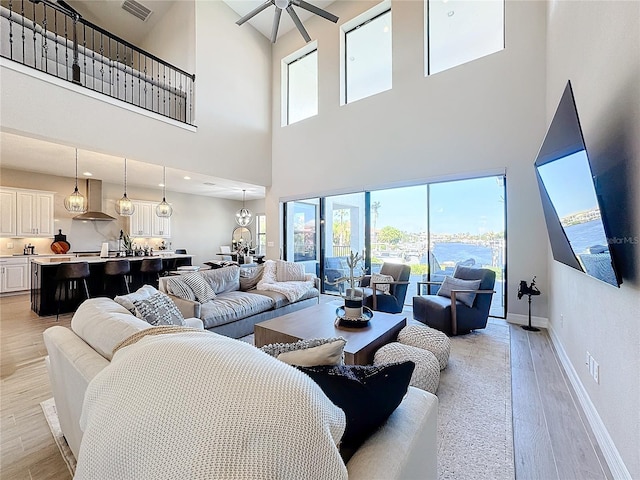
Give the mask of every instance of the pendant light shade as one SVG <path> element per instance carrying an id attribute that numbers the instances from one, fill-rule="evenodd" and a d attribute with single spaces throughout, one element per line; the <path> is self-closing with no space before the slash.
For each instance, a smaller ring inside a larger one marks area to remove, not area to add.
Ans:
<path id="1" fill-rule="evenodd" d="M 242 208 L 237 211 L 235 217 L 236 223 L 241 226 L 245 227 L 252 223 L 253 217 L 252 212 L 245 207 L 245 198 L 246 190 L 243 190 L 243 204 Z"/>
<path id="2" fill-rule="evenodd" d="M 75 188 L 73 193 L 68 196 L 64 198 L 64 205 L 67 211 L 79 214 L 87 212 L 88 204 L 87 199 L 79 192 L 78 187 L 78 153 L 76 147 L 75 152 Z"/>
<path id="3" fill-rule="evenodd" d="M 127 161 L 125 157 L 124 180 L 124 194 L 122 198 L 115 203 L 115 209 L 118 214 L 122 216 L 129 216 L 133 215 L 135 211 L 135 207 L 133 203 L 127 196 L 126 190 L 127 182 L 127 170 L 126 163 Z"/>
<path id="4" fill-rule="evenodd" d="M 158 217 L 165 218 L 171 217 L 173 211 L 171 205 L 166 202 L 166 167 L 163 167 L 163 197 L 162 202 L 157 205 L 155 210 Z"/>

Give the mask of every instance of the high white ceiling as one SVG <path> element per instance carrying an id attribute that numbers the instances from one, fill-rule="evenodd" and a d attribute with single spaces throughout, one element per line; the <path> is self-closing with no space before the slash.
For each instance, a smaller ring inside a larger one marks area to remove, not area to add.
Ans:
<path id="1" fill-rule="evenodd" d="M 75 148 L 0 131 L 0 165 L 5 168 L 34 172 L 44 174 L 71 177 L 75 176 Z M 241 200 L 243 195 L 242 190 L 246 188 L 246 200 L 265 198 L 265 187 L 237 182 L 225 179 L 172 168 L 166 168 L 166 190 L 171 191 L 236 200 Z M 124 158 L 112 156 L 84 150 L 78 150 L 78 169 L 79 179 L 86 178 L 99 179 L 109 183 L 122 184 L 124 180 Z M 161 189 L 163 170 L 161 166 L 127 159 L 127 186 L 137 186 L 156 189 Z M 84 176 L 84 172 L 92 172 L 92 177 Z M 189 176 L 189 181 L 183 178 Z"/>

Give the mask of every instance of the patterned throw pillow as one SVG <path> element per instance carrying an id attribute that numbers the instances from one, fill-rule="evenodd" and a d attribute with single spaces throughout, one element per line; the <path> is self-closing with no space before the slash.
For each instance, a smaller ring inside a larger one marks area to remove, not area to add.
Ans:
<path id="1" fill-rule="evenodd" d="M 295 281 L 305 281 L 305 272 L 304 265 L 299 263 L 283 261 L 284 260 L 276 260 L 276 279 L 278 282 Z"/>
<path id="2" fill-rule="evenodd" d="M 377 273 L 372 273 L 370 281 L 370 285 L 373 286 L 373 283 L 380 282 L 393 282 L 394 278 L 390 275 L 385 275 Z M 382 283 L 376 285 L 376 290 L 382 293 L 389 294 L 391 285 Z"/>
<path id="3" fill-rule="evenodd" d="M 392 363 L 374 366 L 344 365 L 332 366 L 296 367 L 308 375 L 316 382 L 331 401 L 346 413 L 346 428 L 340 444 L 340 453 L 346 463 L 364 441 L 384 423 L 401 402 L 407 392 L 409 384 L 415 365 L 412 361 Z"/>
<path id="4" fill-rule="evenodd" d="M 135 301 L 140 300 L 146 299 L 159 291 L 152 286 L 148 285 L 144 285 L 135 292 L 125 295 L 115 297 L 114 301 L 130 311 L 132 315 L 138 316 L 136 310 L 134 303 Z"/>
<path id="5" fill-rule="evenodd" d="M 446 276 L 437 293 L 437 295 L 451 298 L 451 290 L 476 290 L 480 287 L 481 280 L 462 280 L 454 277 Z M 477 294 L 468 292 L 469 293 L 456 293 L 456 299 L 469 307 L 472 307 Z"/>
<path id="6" fill-rule="evenodd" d="M 133 302 L 137 311 L 138 315 L 150 324 L 155 326 L 166 325 L 175 325 L 184 326 L 185 322 L 183 316 L 173 301 L 166 295 L 166 294 L 159 292 L 145 299 L 137 300 Z"/>
<path id="7" fill-rule="evenodd" d="M 195 301 L 196 299 L 195 295 L 192 289 L 184 282 L 182 278 L 177 276 L 167 279 L 166 285 L 168 293 L 183 299 Z"/>
<path id="8" fill-rule="evenodd" d="M 200 273 L 191 273 L 193 274 L 183 275 L 182 279 L 186 285 L 190 287 L 194 294 L 197 301 L 201 303 L 204 303 L 217 297 L 215 292 Z"/>
<path id="9" fill-rule="evenodd" d="M 262 351 L 290 365 L 303 366 L 330 365 L 340 365 L 344 363 L 344 357 L 343 353 L 346 340 L 340 336 L 335 338 L 302 340 L 294 343 L 283 343 L 266 345 L 260 348 Z"/>

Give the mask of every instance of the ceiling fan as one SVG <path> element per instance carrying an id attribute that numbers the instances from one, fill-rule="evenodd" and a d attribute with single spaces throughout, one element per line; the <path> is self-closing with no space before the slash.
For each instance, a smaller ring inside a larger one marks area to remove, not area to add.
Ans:
<path id="1" fill-rule="evenodd" d="M 312 40 L 303 25 L 300 19 L 294 10 L 293 6 L 299 7 L 312 13 L 320 16 L 334 23 L 338 22 L 338 17 L 303 0 L 268 0 L 238 20 L 235 24 L 241 25 L 273 4 L 276 6 L 271 36 L 271 42 L 275 43 L 276 41 L 282 10 L 286 10 L 292 19 L 295 25 L 307 43 Z"/>

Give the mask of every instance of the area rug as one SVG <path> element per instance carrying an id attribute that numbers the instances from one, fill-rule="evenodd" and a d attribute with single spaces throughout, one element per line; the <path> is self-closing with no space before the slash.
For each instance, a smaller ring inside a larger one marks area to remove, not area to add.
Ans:
<path id="1" fill-rule="evenodd" d="M 441 377 L 437 394 L 439 401 L 438 451 L 438 467 L 439 479 L 510 480 L 516 478 L 514 465 L 511 395 L 510 346 L 509 327 L 504 321 L 490 321 L 486 329 L 451 338 L 451 352 L 447 368 L 441 372 Z"/>
<path id="2" fill-rule="evenodd" d="M 510 357 L 510 341 L 508 324 L 498 321 L 490 321 L 486 329 L 451 339 L 451 352 L 447 368 L 442 371 L 437 395 L 439 400 L 438 429 L 438 479 L 475 480 L 511 480 L 515 478 L 513 452 Z M 56 443 L 72 475 L 75 471 L 76 461 L 61 432 L 53 399 L 40 403 Z M 240 339 L 253 345 L 253 334 Z"/>
<path id="3" fill-rule="evenodd" d="M 56 444 L 72 476 L 74 475 L 76 468 L 76 460 L 62 433 L 57 413 L 54 399 L 51 398 L 40 403 L 40 404 L 49 427 Z"/>

